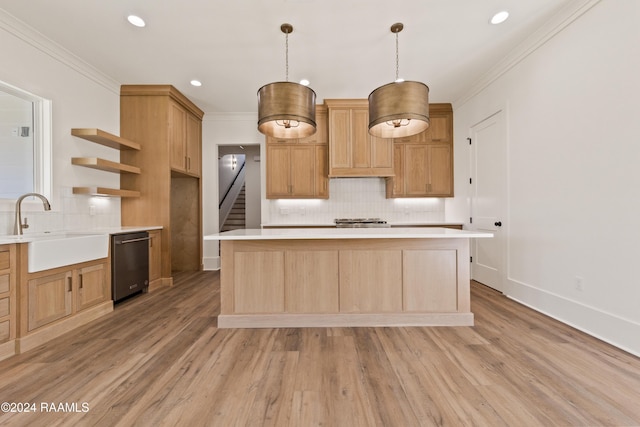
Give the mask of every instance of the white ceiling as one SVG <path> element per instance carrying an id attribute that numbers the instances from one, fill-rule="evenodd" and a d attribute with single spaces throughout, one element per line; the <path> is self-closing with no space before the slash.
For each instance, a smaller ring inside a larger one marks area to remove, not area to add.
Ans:
<path id="1" fill-rule="evenodd" d="M 394 22 L 402 22 L 405 28 L 399 35 L 400 76 L 408 80 L 422 81 L 430 86 L 430 102 L 454 102 L 496 63 L 556 14 L 565 13 L 577 0 L 242 0 L 228 1 L 204 0 L 156 1 L 142 0 L 0 0 L 0 7 L 121 84 L 172 84 L 208 113 L 257 112 L 256 92 L 263 84 L 285 80 L 285 37 L 279 26 L 286 21 L 295 27 L 289 38 L 289 81 L 309 79 L 319 102 L 326 98 L 366 98 L 373 89 L 395 79 L 395 36 L 389 29 Z M 487 23 L 494 12 L 507 9 L 511 16 L 505 23 L 495 26 Z M 131 26 L 125 18 L 133 12 L 146 20 L 147 26 L 141 29 Z M 202 81 L 202 87 L 194 88 L 189 83 L 193 78 Z"/>

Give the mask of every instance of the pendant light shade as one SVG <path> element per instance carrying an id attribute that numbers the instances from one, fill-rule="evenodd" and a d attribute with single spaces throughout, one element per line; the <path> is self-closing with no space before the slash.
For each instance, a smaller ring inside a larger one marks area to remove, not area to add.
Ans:
<path id="1" fill-rule="evenodd" d="M 429 114 L 429 104 L 428 100 L 429 88 L 424 83 L 411 81 L 389 83 L 376 89 L 369 95 L 369 133 L 377 137 L 386 138 L 404 137 L 417 134 L 427 129 L 430 123 Z"/>
<path id="2" fill-rule="evenodd" d="M 382 86 L 372 91 L 368 98 L 369 104 L 369 133 L 374 136 L 384 138 L 393 138 L 411 136 L 426 130 L 430 126 L 429 111 L 429 87 L 423 83 L 414 81 L 404 81 L 399 78 L 398 34 L 403 28 L 403 24 L 397 23 L 391 26 L 391 32 L 396 33 L 396 81 Z"/>
<path id="3" fill-rule="evenodd" d="M 310 88 L 297 83 L 289 82 L 278 82 L 265 85 L 258 90 L 258 130 L 266 135 L 278 138 L 303 138 L 314 134 L 316 130 L 315 114 L 316 96 L 315 92 Z"/>
<path id="4" fill-rule="evenodd" d="M 316 130 L 315 114 L 316 94 L 312 89 L 306 86 L 288 81 L 288 34 L 293 31 L 293 27 L 286 23 L 281 25 L 281 30 L 286 36 L 286 81 L 267 84 L 258 90 L 258 130 L 265 135 L 277 138 L 303 138 L 314 134 Z"/>

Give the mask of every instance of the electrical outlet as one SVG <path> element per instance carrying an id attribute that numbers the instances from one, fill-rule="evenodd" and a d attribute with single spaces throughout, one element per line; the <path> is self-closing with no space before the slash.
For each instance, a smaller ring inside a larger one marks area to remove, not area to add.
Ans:
<path id="1" fill-rule="evenodd" d="M 580 292 L 584 291 L 584 280 L 582 277 L 578 276 L 576 276 L 574 280 L 575 289 Z"/>

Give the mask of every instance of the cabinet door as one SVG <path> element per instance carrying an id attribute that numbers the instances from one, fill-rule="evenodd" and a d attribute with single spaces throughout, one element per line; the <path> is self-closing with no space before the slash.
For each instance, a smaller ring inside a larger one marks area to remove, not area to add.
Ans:
<path id="1" fill-rule="evenodd" d="M 405 195 L 410 196 L 428 195 L 429 174 L 428 155 L 428 146 L 424 144 L 409 144 L 405 146 Z"/>
<path id="2" fill-rule="evenodd" d="M 452 160 L 451 146 L 448 144 L 443 144 L 439 145 L 433 145 L 429 146 L 429 161 L 428 165 L 429 175 L 429 195 L 436 196 L 453 196 Z"/>
<path id="3" fill-rule="evenodd" d="M 401 197 L 405 194 L 405 161 L 404 157 L 405 151 L 405 145 L 401 144 L 395 143 L 393 147 L 394 152 L 393 163 L 393 169 L 395 176 L 391 178 L 387 178 L 386 187 L 386 198 Z"/>
<path id="4" fill-rule="evenodd" d="M 185 151 L 185 138 L 187 121 L 187 113 L 178 105 L 170 102 L 169 117 L 169 137 L 170 163 L 171 169 L 184 172 L 186 171 L 187 155 Z"/>
<path id="5" fill-rule="evenodd" d="M 368 110 L 364 109 L 352 109 L 352 116 L 351 133 L 352 137 L 351 141 L 352 147 L 352 166 L 355 168 L 368 168 L 372 167 L 372 155 L 371 138 L 368 132 Z"/>
<path id="6" fill-rule="evenodd" d="M 34 279 L 28 280 L 28 330 L 30 331 L 72 314 L 72 272 L 68 271 Z"/>
<path id="7" fill-rule="evenodd" d="M 111 299 L 111 289 L 107 281 L 106 272 L 107 267 L 105 263 L 101 263 L 96 265 L 82 268 L 77 271 L 77 286 L 76 309 L 78 311 L 91 307 L 99 303 Z"/>
<path id="8" fill-rule="evenodd" d="M 328 149 L 326 145 L 317 145 L 315 148 L 315 195 L 319 198 L 329 198 L 328 162 Z"/>
<path id="9" fill-rule="evenodd" d="M 393 168 L 393 139 L 387 139 L 379 138 L 369 135 L 371 150 L 371 168 Z"/>
<path id="10" fill-rule="evenodd" d="M 266 173 L 267 181 L 267 198 L 276 198 L 290 195 L 290 175 L 291 155 L 290 146 L 271 145 L 273 146 L 267 146 L 267 169 Z"/>
<path id="11" fill-rule="evenodd" d="M 291 157 L 290 172 L 291 170 L 290 180 L 291 196 L 300 197 L 311 197 L 315 195 L 315 146 L 290 146 L 291 153 Z"/>
<path id="12" fill-rule="evenodd" d="M 190 114 L 186 114 L 186 132 L 185 136 L 186 156 L 186 170 L 190 175 L 200 176 L 201 172 L 201 122 L 195 117 Z"/>
<path id="13" fill-rule="evenodd" d="M 425 132 L 425 142 L 440 143 L 452 143 L 452 114 L 443 114 L 439 115 L 430 115 L 430 126 Z"/>
<path id="14" fill-rule="evenodd" d="M 156 280 L 161 279 L 161 230 L 153 230 L 149 232 L 150 241 L 149 239 L 149 280 L 150 284 Z"/>
<path id="15" fill-rule="evenodd" d="M 332 109 L 329 113 L 329 134 L 330 148 L 329 152 L 330 158 L 330 170 L 336 168 L 351 168 L 351 146 L 350 142 L 351 138 L 351 109 Z"/>

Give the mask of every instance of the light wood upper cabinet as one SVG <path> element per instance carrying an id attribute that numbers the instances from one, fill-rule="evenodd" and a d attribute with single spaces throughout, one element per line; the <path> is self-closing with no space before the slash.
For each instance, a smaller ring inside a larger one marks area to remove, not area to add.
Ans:
<path id="1" fill-rule="evenodd" d="M 316 108 L 316 119 L 317 129 L 314 135 L 299 139 L 278 139 L 270 137 L 266 137 L 266 159 L 267 199 L 290 198 L 328 198 L 327 153 L 327 108 L 319 104 Z"/>
<path id="2" fill-rule="evenodd" d="M 313 198 L 317 196 L 316 187 L 316 145 L 287 144 L 267 145 L 267 198 Z"/>
<path id="3" fill-rule="evenodd" d="M 357 177 L 380 176 L 393 176 L 393 140 L 374 137 L 368 133 L 368 101 L 364 99 L 328 99 L 324 101 L 328 108 L 329 134 L 329 177 Z"/>
<path id="4" fill-rule="evenodd" d="M 179 104 L 174 102 L 170 102 L 169 119 L 169 130 L 170 162 L 172 170 L 196 176 L 200 176 L 201 170 L 201 157 L 200 153 L 201 149 L 201 122 L 199 118 L 195 117 Z"/>
<path id="5" fill-rule="evenodd" d="M 408 137 L 394 139 L 394 165 L 395 177 L 387 178 L 387 197 L 453 197 L 453 114 L 450 104 L 430 104 L 430 127 L 424 132 Z"/>

